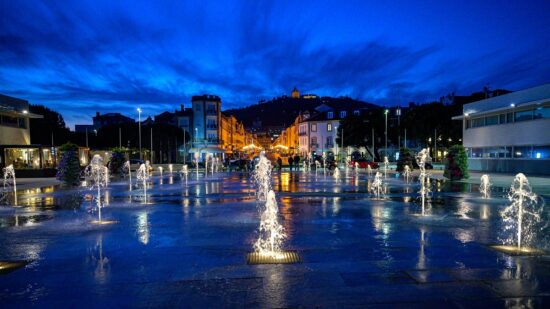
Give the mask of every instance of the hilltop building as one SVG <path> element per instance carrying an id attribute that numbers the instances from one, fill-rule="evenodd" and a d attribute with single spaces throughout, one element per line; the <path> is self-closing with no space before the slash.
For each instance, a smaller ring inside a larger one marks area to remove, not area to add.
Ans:
<path id="1" fill-rule="evenodd" d="M 294 87 L 291 93 L 291 97 L 294 98 L 300 98 L 300 94 L 299 90 L 295 87 Z"/>

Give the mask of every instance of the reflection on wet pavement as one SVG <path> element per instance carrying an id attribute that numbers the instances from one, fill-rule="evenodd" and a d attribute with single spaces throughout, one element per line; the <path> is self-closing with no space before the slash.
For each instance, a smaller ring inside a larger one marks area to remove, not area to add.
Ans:
<path id="1" fill-rule="evenodd" d="M 0 274 L 0 296 L 3 306 L 16 307 L 27 306 L 70 307 L 81 306 L 84 299 L 93 301 L 94 306 L 211 307 L 367 307 L 373 305 L 435 307 L 504 307 L 521 306 L 542 307 L 547 304 L 550 291 L 550 266 L 548 257 L 513 257 L 490 249 L 488 245 L 496 243 L 501 226 L 499 213 L 507 202 L 503 197 L 505 189 L 496 187 L 492 199 L 481 199 L 475 185 L 435 181 L 428 218 L 418 217 L 418 185 L 413 181 L 407 184 L 401 178 L 387 177 L 388 190 L 383 197 L 374 199 L 368 191 L 371 176 L 343 172 L 337 182 L 331 175 L 290 172 L 273 173 L 273 188 L 277 193 L 282 223 L 288 234 L 287 249 L 299 251 L 303 263 L 283 265 L 246 265 L 246 255 L 251 249 L 259 219 L 250 175 L 243 173 L 221 173 L 197 178 L 190 172 L 187 186 L 179 177 L 151 178 L 147 192 L 124 181 L 113 181 L 105 191 L 104 217 L 118 221 L 117 225 L 97 226 L 88 224 L 93 217 L 93 202 L 82 198 L 88 191 L 82 188 L 71 190 L 54 187 L 20 191 L 18 197 L 20 207 L 0 206 L 0 261 L 28 261 Z"/>

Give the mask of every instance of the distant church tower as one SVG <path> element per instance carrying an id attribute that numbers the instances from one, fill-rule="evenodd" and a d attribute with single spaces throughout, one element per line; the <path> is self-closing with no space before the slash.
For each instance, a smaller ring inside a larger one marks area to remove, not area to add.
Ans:
<path id="1" fill-rule="evenodd" d="M 300 98 L 300 93 L 299 91 L 295 86 L 293 90 L 292 91 L 292 95 L 291 93 L 292 98 Z"/>

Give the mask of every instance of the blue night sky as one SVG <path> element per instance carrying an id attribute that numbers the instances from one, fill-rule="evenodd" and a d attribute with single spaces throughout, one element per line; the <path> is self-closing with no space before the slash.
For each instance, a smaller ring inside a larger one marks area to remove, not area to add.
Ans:
<path id="1" fill-rule="evenodd" d="M 96 110 L 103 112 L 120 112 L 136 118 L 135 108 L 141 105 L 145 116 L 176 109 L 183 103 L 189 106 L 191 95 L 207 93 L 221 95 L 224 109 L 248 105 L 290 92 L 295 84 L 302 92 L 333 96 L 347 95 L 382 105 L 404 104 L 410 101 L 423 102 L 436 99 L 452 91 L 461 95 L 480 90 L 484 85 L 515 90 L 550 82 L 550 1 L 408 1 L 241 1 L 76 1 L 0 0 L 0 92 L 48 106 L 62 113 L 71 127 L 76 123 L 89 123 Z"/>

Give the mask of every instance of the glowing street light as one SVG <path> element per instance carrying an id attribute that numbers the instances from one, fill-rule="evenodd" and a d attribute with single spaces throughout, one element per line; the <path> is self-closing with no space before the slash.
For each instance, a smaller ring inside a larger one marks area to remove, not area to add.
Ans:
<path id="1" fill-rule="evenodd" d="M 385 109 L 384 113 L 385 117 L 385 152 L 384 150 L 386 158 L 388 155 L 388 145 L 387 140 L 388 138 L 387 119 L 389 111 L 388 109 Z"/>

